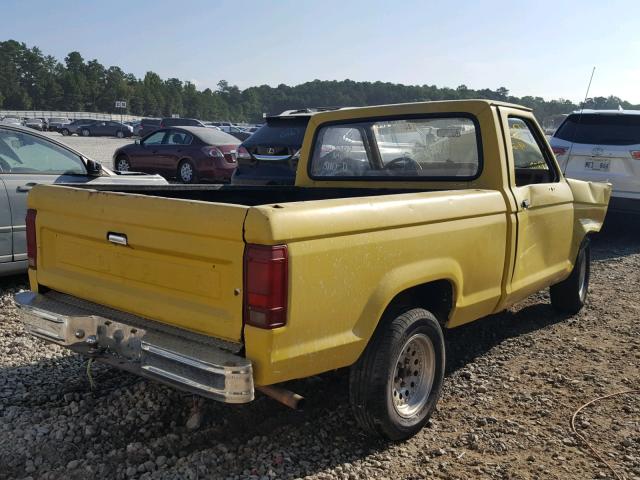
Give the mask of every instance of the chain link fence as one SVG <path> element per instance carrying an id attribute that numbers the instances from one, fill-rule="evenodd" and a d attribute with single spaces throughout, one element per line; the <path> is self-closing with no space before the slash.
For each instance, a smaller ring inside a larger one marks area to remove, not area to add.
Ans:
<path id="1" fill-rule="evenodd" d="M 132 121 L 139 120 L 141 116 L 113 113 L 79 112 L 61 111 L 54 111 L 32 110 L 27 111 L 23 110 L 0 110 L 0 118 L 8 117 L 29 118 L 67 118 L 71 120 L 78 119 L 112 120 L 117 121 Z"/>

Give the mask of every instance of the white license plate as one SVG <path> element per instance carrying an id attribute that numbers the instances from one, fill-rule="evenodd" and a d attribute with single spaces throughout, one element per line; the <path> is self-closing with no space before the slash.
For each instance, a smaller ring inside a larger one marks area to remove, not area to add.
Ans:
<path id="1" fill-rule="evenodd" d="M 609 171 L 609 167 L 610 163 L 609 159 L 595 159 L 591 160 L 585 160 L 585 170 L 602 171 Z"/>

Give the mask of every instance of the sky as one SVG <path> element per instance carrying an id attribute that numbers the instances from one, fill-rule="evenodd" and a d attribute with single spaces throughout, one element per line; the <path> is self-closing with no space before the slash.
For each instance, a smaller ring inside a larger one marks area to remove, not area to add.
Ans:
<path id="1" fill-rule="evenodd" d="M 0 40 L 15 39 L 62 60 L 71 51 L 79 51 L 86 60 L 96 59 L 105 66 L 115 65 L 139 77 L 152 70 L 164 78 L 174 77 L 194 82 L 198 88 L 214 88 L 221 78 L 242 88 L 258 85 L 298 84 L 316 79 L 328 80 L 385 81 L 410 85 L 425 84 L 456 88 L 463 84 L 472 89 L 506 87 L 513 95 L 564 98 L 577 102 L 584 98 L 592 67 L 596 67 L 589 97 L 614 95 L 634 103 L 640 103 L 640 0 L 521 0 L 517 1 L 477 0 L 422 1 L 418 0 L 297 0 L 266 1 L 242 0 L 130 0 L 88 1 L 0 0 Z"/>

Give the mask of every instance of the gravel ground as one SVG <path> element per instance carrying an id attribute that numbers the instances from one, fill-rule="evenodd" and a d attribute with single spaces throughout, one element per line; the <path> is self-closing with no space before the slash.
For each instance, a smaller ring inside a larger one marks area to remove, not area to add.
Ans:
<path id="1" fill-rule="evenodd" d="M 184 426 L 193 406 L 192 397 L 101 365 L 92 366 L 96 388 L 92 393 L 86 374 L 86 362 L 80 357 L 26 336 L 17 318 L 11 295 L 27 286 L 24 276 L 0 281 L 0 479 L 17 478 L 243 478 L 262 479 L 303 477 L 317 479 L 404 478 L 578 479 L 615 478 L 605 465 L 594 459 L 568 426 L 574 410 L 598 396 L 640 387 L 640 230 L 632 232 L 624 225 L 599 235 L 594 242 L 590 300 L 581 313 L 571 319 L 559 316 L 550 308 L 548 293 L 539 293 L 505 312 L 447 333 L 447 375 L 443 397 L 429 426 L 410 441 L 394 445 L 368 439 L 358 432 L 348 408 L 346 374 L 342 371 L 293 383 L 289 387 L 308 397 L 305 412 L 292 411 L 263 396 L 246 406 L 230 406 L 212 402 L 204 403 L 205 419 L 201 429 L 192 432 Z M 640 395 L 626 394 L 592 404 L 577 417 L 577 428 L 625 479 L 640 479 Z"/>
<path id="2" fill-rule="evenodd" d="M 113 162 L 112 157 L 115 150 L 120 147 L 134 142 L 135 138 L 131 138 L 119 139 L 115 137 L 83 137 L 74 135 L 72 136 L 64 136 L 57 132 L 43 132 L 43 134 L 65 144 L 110 168 L 113 168 Z"/>

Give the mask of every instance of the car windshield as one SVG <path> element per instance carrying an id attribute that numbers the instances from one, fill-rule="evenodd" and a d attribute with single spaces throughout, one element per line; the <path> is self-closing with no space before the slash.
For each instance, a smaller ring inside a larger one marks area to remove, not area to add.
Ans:
<path id="1" fill-rule="evenodd" d="M 266 124 L 255 132 L 244 144 L 245 146 L 266 145 L 277 147 L 290 147 L 299 148 L 302 144 L 309 119 L 309 117 L 294 117 L 290 118 L 277 118 L 269 119 Z"/>
<path id="2" fill-rule="evenodd" d="M 571 114 L 558 129 L 554 136 L 560 139 L 575 143 L 605 145 L 629 145 L 640 144 L 640 115 L 628 114 Z"/>

